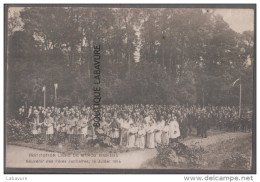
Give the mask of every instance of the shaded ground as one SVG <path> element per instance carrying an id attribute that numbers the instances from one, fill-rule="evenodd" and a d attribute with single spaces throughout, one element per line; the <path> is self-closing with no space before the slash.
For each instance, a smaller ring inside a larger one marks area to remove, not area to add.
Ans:
<path id="1" fill-rule="evenodd" d="M 198 147 L 202 147 L 204 150 L 202 157 L 199 162 L 200 162 L 196 169 L 205 169 L 209 170 L 211 169 L 215 170 L 226 169 L 250 169 L 251 165 L 252 147 L 252 133 L 235 132 L 233 133 L 226 133 L 215 135 L 210 136 L 207 138 L 195 138 L 188 140 L 183 141 L 184 144 L 192 148 Z M 158 159 L 156 157 L 146 162 L 142 165 L 142 168 L 166 168 L 177 169 L 182 168 L 189 169 L 191 166 L 181 166 L 181 167 L 177 165 L 164 167 L 160 165 Z"/>

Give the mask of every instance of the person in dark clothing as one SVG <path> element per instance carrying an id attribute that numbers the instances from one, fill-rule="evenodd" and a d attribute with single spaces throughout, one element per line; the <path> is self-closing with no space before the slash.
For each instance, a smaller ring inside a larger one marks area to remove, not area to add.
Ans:
<path id="1" fill-rule="evenodd" d="M 205 114 L 200 113 L 198 117 L 197 124 L 197 136 L 201 136 L 203 138 L 207 138 L 207 131 L 209 127 L 207 119 L 205 116 Z"/>
<path id="2" fill-rule="evenodd" d="M 208 121 L 206 117 L 205 116 L 204 114 L 201 121 L 201 137 L 206 138 L 207 138 L 207 131 L 209 128 Z"/>
<path id="3" fill-rule="evenodd" d="M 120 140 L 119 133 L 120 127 L 120 123 L 114 118 L 113 117 L 112 122 L 110 125 L 111 133 L 110 135 L 112 139 L 112 143 L 117 144 L 119 144 Z"/>
<path id="4" fill-rule="evenodd" d="M 247 130 L 247 121 L 245 117 L 243 116 L 241 116 L 240 120 L 241 130 L 244 132 L 248 131 Z"/>

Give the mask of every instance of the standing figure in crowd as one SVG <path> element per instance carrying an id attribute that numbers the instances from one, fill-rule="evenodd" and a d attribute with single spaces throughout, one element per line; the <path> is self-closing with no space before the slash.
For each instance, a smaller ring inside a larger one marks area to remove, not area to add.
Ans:
<path id="1" fill-rule="evenodd" d="M 86 139 L 88 127 L 88 123 L 85 117 L 85 115 L 81 115 L 79 118 L 79 121 L 77 123 L 78 130 L 80 130 L 80 132 L 79 132 L 81 140 L 84 141 L 85 137 Z"/>
<path id="2" fill-rule="evenodd" d="M 128 131 L 128 139 L 127 146 L 128 148 L 132 148 L 135 147 L 136 136 L 137 132 L 137 127 L 135 127 L 133 123 L 129 125 L 131 126 L 130 127 Z"/>
<path id="3" fill-rule="evenodd" d="M 154 138 L 155 134 L 154 136 L 156 126 L 155 125 L 152 121 L 148 123 L 146 129 L 146 134 L 147 132 L 146 137 L 146 147 L 149 148 L 155 148 L 155 136 Z"/>
<path id="4" fill-rule="evenodd" d="M 87 130 L 87 140 L 91 140 L 95 139 L 95 129 L 93 125 L 94 121 L 95 120 L 91 119 L 88 121 Z"/>
<path id="5" fill-rule="evenodd" d="M 76 126 L 76 121 L 74 117 L 74 113 L 72 111 L 72 113 L 68 119 L 67 127 L 67 131 L 68 137 L 69 142 L 71 142 L 73 137 L 74 137 Z"/>
<path id="6" fill-rule="evenodd" d="M 28 116 L 26 117 L 31 118 L 32 113 L 33 115 L 33 109 L 31 105 L 28 110 Z"/>
<path id="7" fill-rule="evenodd" d="M 156 148 L 158 144 L 161 144 L 161 139 L 162 131 L 163 127 L 160 121 L 158 120 L 155 125 L 155 146 Z"/>
<path id="8" fill-rule="evenodd" d="M 201 130 L 201 126 L 202 122 L 201 123 L 202 118 L 201 113 L 199 113 L 197 118 L 196 121 L 197 135 L 198 136 L 200 136 L 202 132 Z"/>
<path id="9" fill-rule="evenodd" d="M 169 126 L 169 142 L 171 143 L 178 142 L 178 138 L 180 137 L 180 133 L 179 124 L 178 124 L 176 116 L 174 116 L 174 117 L 170 119 Z"/>
<path id="10" fill-rule="evenodd" d="M 145 140 L 146 132 L 144 126 L 144 124 L 141 124 L 139 127 L 138 131 L 137 131 L 136 146 L 139 148 L 144 149 L 145 147 Z"/>
<path id="11" fill-rule="evenodd" d="M 76 112 L 75 115 L 74 119 L 75 123 L 74 132 L 74 138 L 78 143 L 81 138 L 82 130 L 82 129 L 79 123 L 80 117 L 79 112 Z"/>
<path id="12" fill-rule="evenodd" d="M 208 122 L 206 118 L 204 113 L 202 113 L 204 112 L 200 113 L 197 121 L 197 136 L 201 136 L 203 138 L 207 138 L 207 131 L 209 127 Z"/>
<path id="13" fill-rule="evenodd" d="M 246 132 L 248 128 L 248 126 L 247 119 L 242 115 L 239 120 L 240 120 L 241 128 L 243 132 Z"/>
<path id="14" fill-rule="evenodd" d="M 39 121 L 39 114 L 37 110 L 35 110 L 33 114 L 32 119 L 31 125 L 32 133 L 35 137 L 33 138 L 37 141 L 38 140 L 41 134 L 41 123 Z"/>
<path id="15" fill-rule="evenodd" d="M 22 108 L 19 108 L 18 117 L 17 115 L 17 120 L 22 123 L 24 122 L 24 114 Z"/>
<path id="16" fill-rule="evenodd" d="M 169 126 L 168 122 L 166 123 L 165 124 L 165 125 L 162 130 L 162 137 L 161 135 L 162 140 L 162 144 L 164 145 L 168 145 L 169 143 Z"/>
<path id="17" fill-rule="evenodd" d="M 119 144 L 120 140 L 119 142 L 120 138 L 119 137 L 120 131 L 119 133 L 120 129 L 120 125 L 118 121 L 114 118 L 112 118 L 112 121 L 110 125 L 110 129 L 111 133 L 110 131 L 110 136 L 112 139 L 112 143 L 117 144 Z"/>
<path id="18" fill-rule="evenodd" d="M 188 133 L 188 121 L 186 115 L 187 114 L 184 114 L 179 117 L 180 125 L 180 134 L 183 139 L 187 137 Z"/>
<path id="19" fill-rule="evenodd" d="M 60 139 L 63 144 L 66 142 L 67 136 L 67 127 L 66 129 L 67 122 L 67 118 L 64 114 L 63 112 L 62 112 L 60 117 L 57 122 L 57 132 L 59 133 Z"/>
<path id="20" fill-rule="evenodd" d="M 194 118 L 194 116 L 193 115 L 189 113 L 191 111 L 188 111 L 187 117 L 186 115 L 187 120 L 188 134 L 190 135 L 192 131 L 192 126 Z"/>
<path id="21" fill-rule="evenodd" d="M 121 129 L 120 140 L 120 145 L 127 145 L 128 137 L 128 130 L 130 129 L 130 125 L 127 119 L 123 119 L 123 121 L 121 125 Z"/>
<path id="22" fill-rule="evenodd" d="M 49 143 L 51 139 L 53 139 L 54 130 L 54 126 L 55 122 L 54 124 L 54 119 L 52 118 L 50 113 L 47 113 L 47 115 L 44 121 L 44 124 L 47 128 L 46 134 L 47 140 Z"/>

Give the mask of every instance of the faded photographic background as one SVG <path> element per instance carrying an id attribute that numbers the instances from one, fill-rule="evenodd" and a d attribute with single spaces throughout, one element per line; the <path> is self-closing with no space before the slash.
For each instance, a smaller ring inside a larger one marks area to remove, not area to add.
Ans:
<path id="1" fill-rule="evenodd" d="M 8 141 L 7 150 L 7 164 L 11 167 L 53 167 L 53 164 L 33 164 L 24 162 L 29 153 L 37 153 L 44 150 L 57 154 L 59 152 L 67 153 L 98 152 L 118 153 L 118 161 L 112 164 L 89 164 L 89 166 L 99 168 L 154 168 L 224 170 L 250 170 L 252 166 L 252 122 L 254 107 L 254 96 L 253 77 L 255 61 L 254 13 L 254 9 L 211 9 L 189 8 L 101 8 L 79 7 L 30 7 L 26 8 L 8 7 L 8 19 L 6 73 L 6 117 Z M 102 115 L 105 128 L 93 129 L 91 107 L 93 103 L 93 45 L 101 45 L 101 94 L 103 111 Z M 76 118 L 78 126 L 83 117 L 87 120 L 87 134 L 80 130 L 66 133 L 58 127 L 62 117 L 68 117 L 68 123 Z M 180 135 L 176 136 L 179 140 L 170 140 L 175 137 L 166 137 L 169 141 L 163 142 L 163 134 L 173 120 L 177 122 Z M 87 167 L 84 163 L 65 164 L 59 163 L 54 167 Z M 49 116 L 54 120 L 51 132 L 47 130 Z M 144 134 L 140 134 L 144 127 Z M 127 132 L 127 137 L 122 135 Z"/>

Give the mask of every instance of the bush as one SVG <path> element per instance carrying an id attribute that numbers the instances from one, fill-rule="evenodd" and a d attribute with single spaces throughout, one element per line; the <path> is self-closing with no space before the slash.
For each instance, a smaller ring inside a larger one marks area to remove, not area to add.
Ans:
<path id="1" fill-rule="evenodd" d="M 30 129 L 30 125 L 28 124 L 22 124 L 21 122 L 14 119 L 10 119 L 12 120 L 7 120 L 7 140 L 10 141 L 22 141 L 29 142 L 31 141 L 33 137 L 31 132 Z"/>
<path id="2" fill-rule="evenodd" d="M 222 161 L 222 168 L 227 169 L 248 169 L 249 167 L 249 162 L 247 158 L 243 155 L 239 153 L 234 153 L 236 154 L 232 154 L 232 156 L 230 156 Z"/>
<path id="3" fill-rule="evenodd" d="M 176 142 L 174 143 L 168 145 L 170 146 L 164 145 L 159 145 L 157 149 L 158 153 L 156 158 L 159 165 L 166 167 L 169 166 L 175 166 L 173 167 L 180 166 L 178 167 L 187 166 L 194 167 L 198 166 L 200 160 L 204 151 L 204 149 L 200 147 L 199 148 L 193 147 L 195 148 L 190 148 L 182 143 Z"/>
<path id="4" fill-rule="evenodd" d="M 71 142 L 72 148 L 76 150 L 79 149 L 80 145 L 80 139 L 78 135 L 72 135 L 71 138 Z"/>

